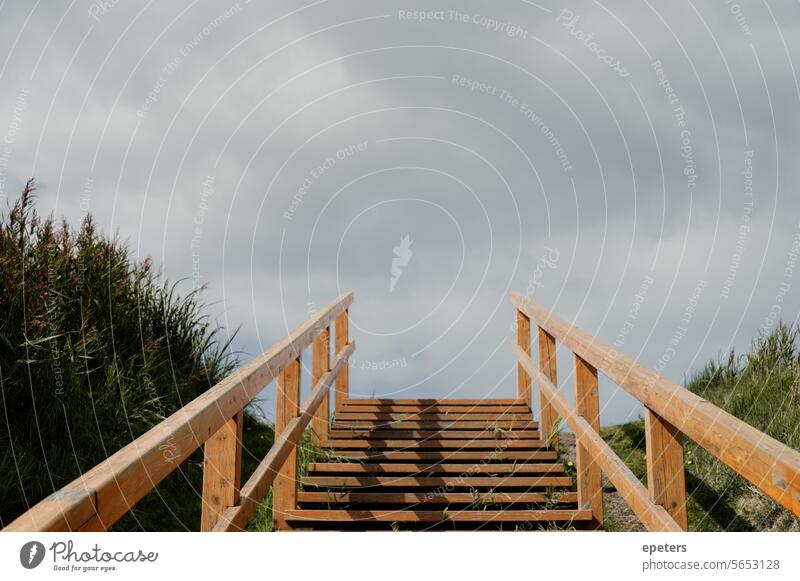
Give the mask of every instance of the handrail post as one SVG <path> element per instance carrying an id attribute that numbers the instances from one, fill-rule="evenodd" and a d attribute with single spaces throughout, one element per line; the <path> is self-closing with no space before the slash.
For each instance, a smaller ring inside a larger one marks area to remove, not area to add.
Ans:
<path id="1" fill-rule="evenodd" d="M 312 372 L 311 377 L 312 389 L 315 387 L 324 374 L 330 370 L 330 327 L 326 327 L 317 337 L 313 342 L 312 351 Z M 330 411 L 330 399 L 327 393 L 322 402 L 314 414 L 312 421 L 312 432 L 315 443 L 321 445 L 328 441 L 329 433 Z"/>
<path id="2" fill-rule="evenodd" d="M 589 451 L 578 438 L 576 444 L 576 461 L 578 502 L 580 509 L 592 511 L 592 519 L 591 526 L 597 529 L 602 528 L 603 518 L 602 476 L 599 464 L 591 455 Z M 599 395 L 597 370 L 579 356 L 575 354 L 575 402 L 577 414 L 583 418 L 595 432 L 599 433 L 600 429 L 599 414 Z"/>
<path id="3" fill-rule="evenodd" d="M 538 333 L 539 366 L 544 374 L 554 386 L 558 386 L 557 375 L 556 344 L 555 338 L 539 326 Z M 545 392 L 540 390 L 540 424 L 539 428 L 542 440 L 549 443 L 550 436 L 554 436 L 555 422 L 556 418 L 553 412 L 553 407 L 546 396 Z M 551 444 L 557 448 L 558 444 L 558 439 L 556 436 Z"/>
<path id="4" fill-rule="evenodd" d="M 336 318 L 335 325 L 335 352 L 337 356 L 346 348 L 349 342 L 349 310 L 345 310 Z M 335 410 L 338 410 L 349 397 L 349 364 L 343 367 L 336 379 L 335 386 Z"/>
<path id="5" fill-rule="evenodd" d="M 517 308 L 516 313 L 517 345 L 528 355 L 531 356 L 531 333 L 530 318 Z M 531 392 L 532 382 L 531 378 L 527 373 L 521 364 L 517 364 L 517 376 L 518 382 L 518 399 L 526 403 L 533 409 Z"/>
<path id="6" fill-rule="evenodd" d="M 686 502 L 683 437 L 679 430 L 648 408 L 645 408 L 646 457 L 647 465 L 647 478 L 650 499 L 656 504 L 660 505 L 667 511 L 683 530 L 688 530 L 688 518 Z"/>
<path id="7" fill-rule="evenodd" d="M 273 530 L 285 530 L 289 528 L 286 517 L 287 511 L 296 510 L 297 499 L 298 452 L 295 445 L 279 471 L 274 483 L 273 504 Z M 275 435 L 276 439 L 284 431 L 291 420 L 298 416 L 299 412 L 300 388 L 300 375 L 301 363 L 299 355 L 293 362 L 289 363 L 285 369 L 281 371 L 277 380 Z"/>
<path id="8" fill-rule="evenodd" d="M 244 413 L 240 411 L 225 423 L 204 445 L 203 484 L 201 520 L 201 531 L 206 532 L 211 531 L 225 510 L 238 504 L 240 494 L 243 423 Z"/>

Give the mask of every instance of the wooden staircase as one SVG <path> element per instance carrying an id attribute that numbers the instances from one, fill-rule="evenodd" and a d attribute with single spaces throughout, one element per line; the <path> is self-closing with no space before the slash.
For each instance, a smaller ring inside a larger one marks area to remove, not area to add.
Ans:
<path id="1" fill-rule="evenodd" d="M 93 531 L 106 530 L 202 446 L 204 450 L 201 531 L 242 531 L 271 488 L 274 530 L 507 530 L 600 529 L 603 521 L 603 474 L 640 520 L 650 531 L 679 531 L 688 529 L 683 440 L 689 438 L 777 503 L 800 517 L 800 454 L 551 313 L 527 297 L 515 293 L 510 297 L 516 313 L 516 337 L 511 349 L 517 368 L 516 399 L 456 400 L 352 399 L 349 390 L 349 359 L 357 347 L 349 335 L 349 309 L 354 297 L 350 292 L 328 304 L 269 349 L 100 464 L 41 501 L 3 530 L 12 531 Z M 644 406 L 647 485 L 641 482 L 600 436 L 599 373 L 639 400 Z M 243 410 L 271 382 L 276 382 L 276 442 L 242 485 Z M 566 471 L 551 444 L 563 422 L 576 436 L 575 472 Z M 312 463 L 306 476 L 299 475 L 298 449 L 304 432 L 309 428 L 324 452 L 324 460 Z M 556 362 L 557 342 L 573 352 L 572 371 L 559 382 Z M 311 348 L 311 392 L 301 404 L 301 369 Z M 563 397 L 562 384 L 573 384 L 574 402 Z M 538 424 L 533 418 L 534 386 L 538 389 Z M 532 356 L 535 337 L 539 357 Z"/>
<path id="2" fill-rule="evenodd" d="M 475 400 L 424 400 L 348 399 L 338 408 L 324 444 L 325 461 L 312 463 L 297 496 L 297 508 L 275 520 L 288 530 L 534 530 L 583 528 L 591 518 L 591 511 L 577 509 L 577 496 L 573 489 L 573 478 L 558 459 L 557 452 L 542 438 L 528 403 L 511 399 Z"/>

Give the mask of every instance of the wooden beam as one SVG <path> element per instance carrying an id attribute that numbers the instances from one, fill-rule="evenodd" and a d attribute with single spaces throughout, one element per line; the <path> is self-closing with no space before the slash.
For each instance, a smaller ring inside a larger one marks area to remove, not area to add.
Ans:
<path id="1" fill-rule="evenodd" d="M 458 414 L 462 413 L 483 414 L 485 419 L 492 419 L 500 415 L 507 413 L 528 413 L 529 409 L 527 405 L 523 406 L 450 406 L 446 407 L 430 406 L 426 407 L 414 406 L 392 405 L 381 405 L 371 406 L 364 405 L 360 406 L 343 406 L 340 410 L 341 414 L 356 413 L 390 413 L 394 414 L 407 413 L 435 413 Z"/>
<path id="2" fill-rule="evenodd" d="M 275 483 L 273 497 L 273 531 L 289 530 L 285 517 L 288 512 L 297 508 L 297 489 L 298 459 L 297 448 L 294 444 L 286 459 L 280 468 Z M 299 414 L 300 380 L 301 361 L 299 357 L 279 375 L 277 385 L 275 431 L 276 437 L 284 434 Z"/>
<path id="3" fill-rule="evenodd" d="M 486 430 L 462 430 L 456 429 L 434 430 L 413 430 L 373 429 L 363 428 L 365 429 L 336 430 L 331 433 L 331 439 L 377 439 L 381 440 L 388 439 L 448 439 L 481 440 L 540 439 L 540 432 L 533 430 L 520 431 Z"/>
<path id="4" fill-rule="evenodd" d="M 530 319 L 520 310 L 516 310 L 517 345 L 530 356 L 531 353 L 531 334 Z M 531 379 L 526 373 L 523 367 L 518 365 L 518 398 L 528 404 L 532 410 L 531 384 Z"/>
<path id="5" fill-rule="evenodd" d="M 533 462 L 538 461 L 552 461 L 557 459 L 556 453 L 549 450 L 520 451 L 516 450 L 499 452 L 494 450 L 489 454 L 479 451 L 444 450 L 436 451 L 373 451 L 355 450 L 351 451 L 341 450 L 332 455 L 333 458 L 344 458 L 355 461 L 411 461 L 415 462 L 422 461 L 444 461 L 477 462 L 481 463 L 499 461 Z"/>
<path id="6" fill-rule="evenodd" d="M 537 422 L 513 421 L 427 421 L 423 420 L 417 421 L 390 421 L 370 422 L 366 420 L 347 420 L 349 421 L 332 422 L 331 430 L 367 430 L 372 428 L 376 429 L 397 430 L 407 429 L 416 430 L 446 430 L 450 429 L 473 430 L 504 430 L 508 431 L 521 430 L 528 430 L 539 431 Z"/>
<path id="7" fill-rule="evenodd" d="M 335 353 L 338 355 L 349 343 L 349 310 L 345 310 L 336 318 L 335 325 Z M 346 366 L 336 378 L 335 397 L 335 409 L 338 409 L 345 401 L 349 399 L 349 366 Z"/>
<path id="8" fill-rule="evenodd" d="M 530 412 L 522 413 L 512 412 L 495 415 L 490 415 L 478 413 L 456 412 L 430 413 L 404 412 L 393 413 L 377 412 L 348 412 L 340 411 L 337 415 L 337 420 L 344 423 L 353 420 L 371 420 L 404 421 L 472 421 L 492 419 L 494 421 L 523 421 L 530 422 L 533 416 Z"/>
<path id="9" fill-rule="evenodd" d="M 201 531 L 207 532 L 212 530 L 223 512 L 230 507 L 238 504 L 241 479 L 242 435 L 244 413 L 240 412 L 224 424 L 222 428 L 206 442 L 204 447 L 203 486 L 201 517 Z"/>
<path id="10" fill-rule="evenodd" d="M 686 491 L 684 465 L 684 451 L 681 433 L 668 422 L 650 410 L 645 409 L 645 420 L 647 473 L 650 497 L 653 502 L 663 507 L 684 530 L 688 530 L 688 518 L 686 502 Z"/>
<path id="11" fill-rule="evenodd" d="M 525 353 L 515 346 L 514 350 L 518 361 L 526 367 L 540 390 L 545 391 L 556 412 L 561 416 L 585 447 L 597 461 L 611 482 L 647 529 L 651 531 L 664 531 L 679 532 L 681 528 L 663 507 L 655 504 L 651 501 L 647 490 L 632 472 L 584 418 L 578 415 L 567 403 L 556 388 Z"/>
<path id="12" fill-rule="evenodd" d="M 558 385 L 557 376 L 556 342 L 554 337 L 538 326 L 538 337 L 539 363 L 540 367 L 553 385 Z M 558 444 L 558 434 L 554 432 L 556 425 L 556 418 L 554 415 L 551 404 L 544 393 L 540 391 L 540 425 L 543 439 L 548 441 L 557 448 Z"/>
<path id="13" fill-rule="evenodd" d="M 579 507 L 592 512 L 592 523 L 596 529 L 602 528 L 603 517 L 602 476 L 600 466 L 595 460 L 590 450 L 582 442 L 583 438 L 576 437 L 576 454 L 577 488 L 579 500 Z M 575 360 L 575 399 L 576 413 L 584 419 L 593 431 L 599 434 L 600 427 L 599 414 L 599 398 L 597 370 L 576 355 Z"/>
<path id="14" fill-rule="evenodd" d="M 519 293 L 513 293 L 511 302 L 563 344 L 596 368 L 662 418 L 766 494 L 800 517 L 800 453 L 756 429 L 686 389 L 672 382 L 553 314 Z"/>
<path id="15" fill-rule="evenodd" d="M 378 440 L 356 439 L 329 440 L 328 447 L 333 450 L 363 450 L 384 451 L 388 449 L 435 450 L 486 450 L 490 451 L 501 450 L 546 450 L 548 446 L 537 437 L 533 439 L 463 440 L 438 439 L 418 440 L 414 439 L 396 440 Z"/>
<path id="16" fill-rule="evenodd" d="M 215 528 L 215 532 L 234 531 L 243 530 L 253 512 L 274 482 L 279 471 L 299 442 L 303 432 L 309 424 L 313 415 L 334 382 L 335 378 L 348 363 L 349 358 L 356 348 L 352 341 L 335 359 L 331 370 L 322 377 L 309 396 L 303 403 L 298 416 L 289 422 L 278 437 L 267 455 L 242 488 L 240 503 L 225 512 Z"/>
<path id="17" fill-rule="evenodd" d="M 4 529 L 8 531 L 67 531 L 80 529 L 91 519 L 93 529 L 107 529 L 185 460 L 266 387 L 280 371 L 311 343 L 316 336 L 353 302 L 353 294 L 348 293 L 325 306 L 318 315 L 307 320 L 285 338 L 261 355 L 255 358 L 165 420 L 68 485 L 43 500 Z"/>
<path id="18" fill-rule="evenodd" d="M 480 510 L 462 510 L 448 511 L 446 515 L 442 511 L 406 510 L 294 510 L 289 516 L 290 520 L 300 522 L 307 521 L 330 522 L 405 523 L 425 523 L 454 522 L 484 523 L 489 522 L 518 522 L 522 523 L 543 522 L 580 522 L 590 519 L 589 511 L 564 509 L 552 510 L 504 510 L 500 511 Z"/>
<path id="19" fill-rule="evenodd" d="M 521 401 L 514 399 L 388 399 L 360 398 L 356 399 L 350 398 L 342 402 L 344 406 L 377 405 L 409 405 L 429 407 L 430 406 L 438 407 L 457 406 L 473 406 L 478 407 L 487 405 L 490 406 L 510 406 L 523 407 L 528 405 Z"/>
<path id="20" fill-rule="evenodd" d="M 550 494 L 532 492 L 486 492 L 483 496 L 477 492 L 452 492 L 432 495 L 428 493 L 420 492 L 413 493 L 403 492 L 304 492 L 299 493 L 298 498 L 301 503 L 321 503 L 329 505 L 334 503 L 343 505 L 360 504 L 406 504 L 425 505 L 438 504 L 442 505 L 459 504 L 475 505 L 476 499 L 484 499 L 489 504 L 550 504 L 555 503 L 559 505 L 576 503 L 577 497 L 575 493 L 567 492 L 554 496 Z"/>
<path id="21" fill-rule="evenodd" d="M 312 347 L 312 371 L 311 378 L 312 386 L 317 384 L 324 374 L 330 370 L 330 327 L 326 327 L 314 341 Z M 312 421 L 312 435 L 314 440 L 317 445 L 321 445 L 325 443 L 329 436 L 330 414 L 329 394 L 326 394 L 321 405 L 317 408 Z"/>
<path id="22" fill-rule="evenodd" d="M 342 474 L 408 474 L 417 476 L 435 474 L 452 474 L 463 475 L 467 470 L 470 475 L 501 474 L 517 475 L 522 474 L 563 474 L 565 469 L 561 463 L 546 463 L 518 464 L 514 463 L 496 464 L 487 464 L 476 466 L 466 467 L 462 464 L 449 464 L 445 463 L 427 464 L 376 463 L 364 464 L 349 462 L 341 463 L 325 462 L 323 463 L 310 463 L 308 470 L 315 475 L 327 473 Z"/>
<path id="23" fill-rule="evenodd" d="M 387 476 L 362 475 L 358 476 L 312 476 L 304 478 L 304 489 L 309 490 L 313 488 L 331 488 L 335 489 L 380 487 L 408 489 L 424 488 L 433 489 L 441 487 L 447 490 L 458 488 L 462 489 L 474 487 L 497 489 L 514 488 L 523 488 L 569 487 L 572 483 L 572 476 L 500 476 L 496 477 L 466 476 L 462 475 L 453 476 L 426 477 L 393 475 Z"/>

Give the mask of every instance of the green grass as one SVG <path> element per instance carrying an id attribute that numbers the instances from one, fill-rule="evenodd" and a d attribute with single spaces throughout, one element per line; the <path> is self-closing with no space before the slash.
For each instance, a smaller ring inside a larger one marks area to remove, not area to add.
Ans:
<path id="1" fill-rule="evenodd" d="M 117 451 L 218 382 L 239 364 L 228 343 L 205 313 L 200 290 L 180 295 L 175 286 L 161 281 L 149 260 L 133 261 L 125 243 L 99 234 L 89 216 L 76 230 L 35 213 L 32 181 L 17 202 L 0 216 L 0 370 L 0 526 L 4 526 L 25 510 Z M 202 453 L 197 451 L 114 527 L 118 530 L 198 530 L 202 481 Z M 272 427 L 251 410 L 246 414 L 244 467 L 251 471 L 273 443 Z"/>
<path id="2" fill-rule="evenodd" d="M 308 474 L 308 468 L 311 463 L 327 460 L 326 453 L 316 445 L 313 440 L 310 431 L 307 430 L 302 436 L 299 449 L 298 460 L 298 479 L 301 480 Z M 273 530 L 272 509 L 273 490 L 271 487 L 267 495 L 255 510 L 246 528 L 249 532 L 268 532 Z"/>
<path id="3" fill-rule="evenodd" d="M 721 361 L 711 362 L 687 383 L 688 388 L 726 411 L 796 450 L 800 448 L 800 353 L 798 349 L 798 329 L 781 324 L 768 334 L 754 341 L 750 353 L 739 356 L 733 353 Z M 770 499 L 694 443 L 687 441 L 685 459 L 688 510 L 690 531 L 800 531 L 800 520 Z M 646 483 L 645 438 L 643 420 L 604 428 L 601 435 L 642 481 Z"/>

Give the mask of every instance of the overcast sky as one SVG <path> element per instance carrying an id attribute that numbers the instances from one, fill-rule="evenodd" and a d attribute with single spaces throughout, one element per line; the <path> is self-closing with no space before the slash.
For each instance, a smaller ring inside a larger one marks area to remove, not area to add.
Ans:
<path id="1" fill-rule="evenodd" d="M 62 3 L 0 0 L 0 200 L 13 200 L 29 176 L 38 179 L 40 207 L 76 223 L 89 210 L 106 232 L 118 231 L 138 256 L 151 255 L 169 280 L 186 279 L 185 289 L 205 283 L 212 313 L 229 332 L 240 329 L 235 345 L 247 357 L 257 354 L 342 291 L 355 290 L 351 332 L 357 342 L 351 391 L 393 397 L 510 397 L 515 391 L 509 292 L 517 290 L 677 382 L 732 347 L 741 350 L 779 318 L 794 323 L 800 307 L 800 195 L 800 88 L 794 62 L 800 60 L 800 2 L 507 1 L 360 1 L 272 2 L 83 0 Z M 601 383 L 604 424 L 639 415 L 636 403 L 612 384 Z M 569 353 L 559 353 L 563 393 L 572 394 Z"/>

